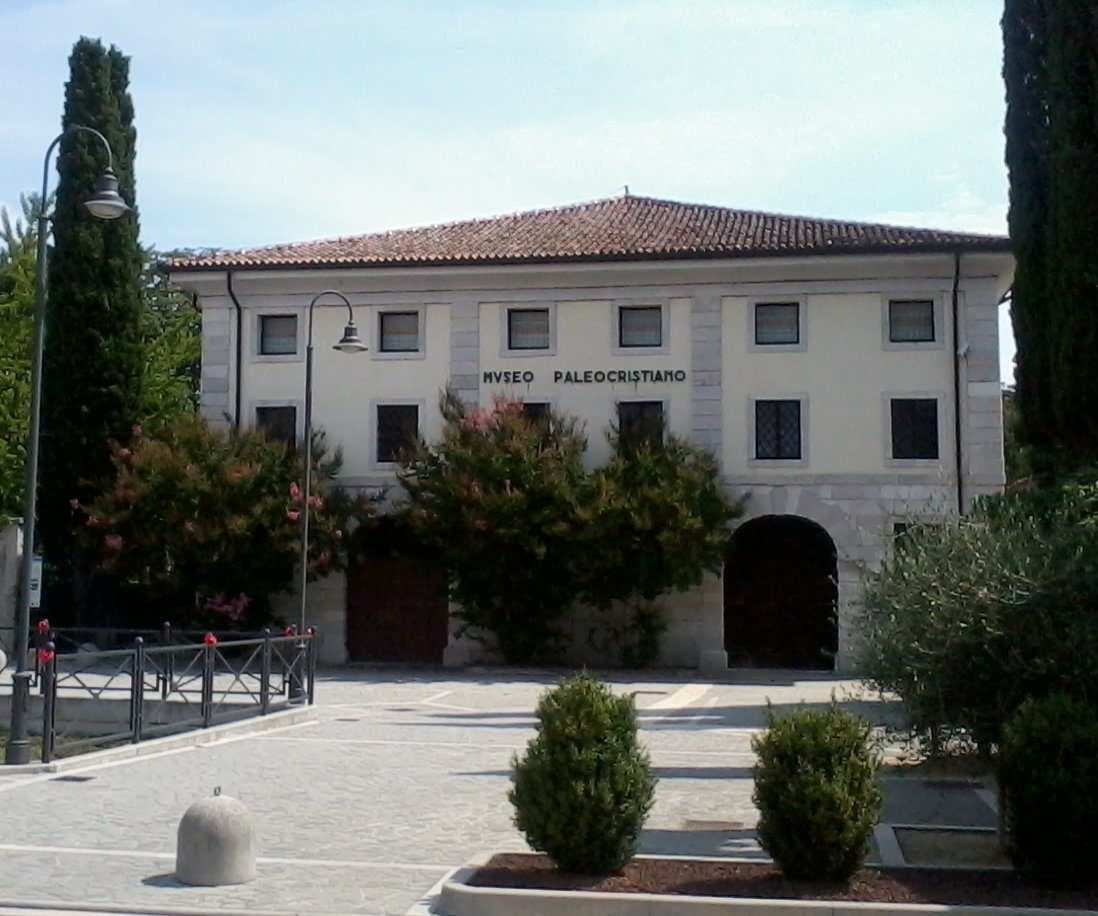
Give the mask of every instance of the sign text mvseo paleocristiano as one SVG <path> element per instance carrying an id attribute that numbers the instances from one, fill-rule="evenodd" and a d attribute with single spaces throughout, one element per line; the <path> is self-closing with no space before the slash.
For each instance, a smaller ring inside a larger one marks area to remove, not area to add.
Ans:
<path id="1" fill-rule="evenodd" d="M 588 370 L 553 370 L 551 381 L 555 384 L 612 384 L 621 383 L 628 384 L 651 383 L 685 382 L 687 378 L 687 371 L 679 369 L 658 369 Z M 534 371 L 528 370 L 500 371 L 484 371 L 482 376 L 484 384 L 531 384 L 535 382 L 537 375 Z"/>

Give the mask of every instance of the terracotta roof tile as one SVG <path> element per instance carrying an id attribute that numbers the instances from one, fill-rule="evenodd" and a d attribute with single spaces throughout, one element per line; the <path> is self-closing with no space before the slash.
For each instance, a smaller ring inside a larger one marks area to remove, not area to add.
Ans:
<path id="1" fill-rule="evenodd" d="M 219 252 L 167 261 L 168 270 L 342 267 L 383 267 L 567 262 L 605 260 L 670 259 L 972 250 L 1009 251 L 1007 237 L 773 214 L 633 196 L 622 196 L 561 207 L 366 235 Z"/>

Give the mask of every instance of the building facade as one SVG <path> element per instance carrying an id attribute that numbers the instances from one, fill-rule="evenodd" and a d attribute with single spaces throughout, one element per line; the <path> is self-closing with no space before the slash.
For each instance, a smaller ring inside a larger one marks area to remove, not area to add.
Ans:
<path id="1" fill-rule="evenodd" d="M 171 280 L 199 295 L 203 321 L 202 409 L 215 424 L 263 425 L 279 436 L 299 435 L 303 424 L 304 350 L 308 304 L 320 290 L 336 289 L 350 300 L 369 351 L 353 357 L 330 349 L 346 321 L 346 306 L 329 296 L 315 306 L 313 422 L 344 448 L 343 486 L 371 490 L 394 486 L 394 456 L 409 434 L 434 439 L 441 433 L 438 393 L 448 385 L 470 404 L 489 404 L 498 393 L 521 399 L 534 414 L 547 404 L 589 421 L 591 464 L 608 457 L 601 428 L 656 419 L 716 455 L 726 488 L 747 500 L 726 569 L 689 593 L 666 596 L 668 623 L 660 660 L 665 665 L 711 668 L 740 664 L 847 668 L 857 631 L 859 580 L 913 518 L 932 520 L 963 509 L 979 494 L 998 491 L 1004 483 L 997 313 L 1014 265 L 1006 238 L 773 215 L 628 196 L 580 205 L 368 236 L 221 253 L 170 263 Z M 325 633 L 325 657 L 468 662 L 485 657 L 480 644 L 453 636 L 439 589 L 411 598 L 425 581 L 414 568 L 376 562 L 310 589 L 311 605 Z M 576 660 L 603 660 L 593 615 L 575 610 Z M 398 618 L 406 632 L 388 647 Z"/>

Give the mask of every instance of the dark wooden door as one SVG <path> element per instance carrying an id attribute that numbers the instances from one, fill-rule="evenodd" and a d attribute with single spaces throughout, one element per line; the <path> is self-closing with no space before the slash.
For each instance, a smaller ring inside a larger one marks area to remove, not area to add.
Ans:
<path id="1" fill-rule="evenodd" d="M 347 647 L 350 660 L 357 661 L 441 664 L 443 652 L 448 640 L 448 612 L 447 583 L 445 573 L 416 558 L 384 556 L 361 556 L 351 561 L 347 581 Z"/>
<path id="2" fill-rule="evenodd" d="M 837 645 L 836 609 L 837 598 L 835 546 L 823 528 L 808 520 L 791 516 L 767 516 L 746 523 L 735 532 L 725 571 L 725 643 L 732 666 L 819 669 L 832 669 Z"/>

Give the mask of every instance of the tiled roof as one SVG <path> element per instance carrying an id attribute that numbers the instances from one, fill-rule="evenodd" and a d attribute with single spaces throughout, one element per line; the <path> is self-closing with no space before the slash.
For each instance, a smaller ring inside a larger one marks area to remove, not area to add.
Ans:
<path id="1" fill-rule="evenodd" d="M 555 208 L 374 234 L 211 253 L 167 262 L 168 270 L 352 267 L 389 267 L 680 259 L 878 253 L 884 252 L 1009 251 L 1009 240 L 1005 237 L 773 214 L 627 195 Z"/>

